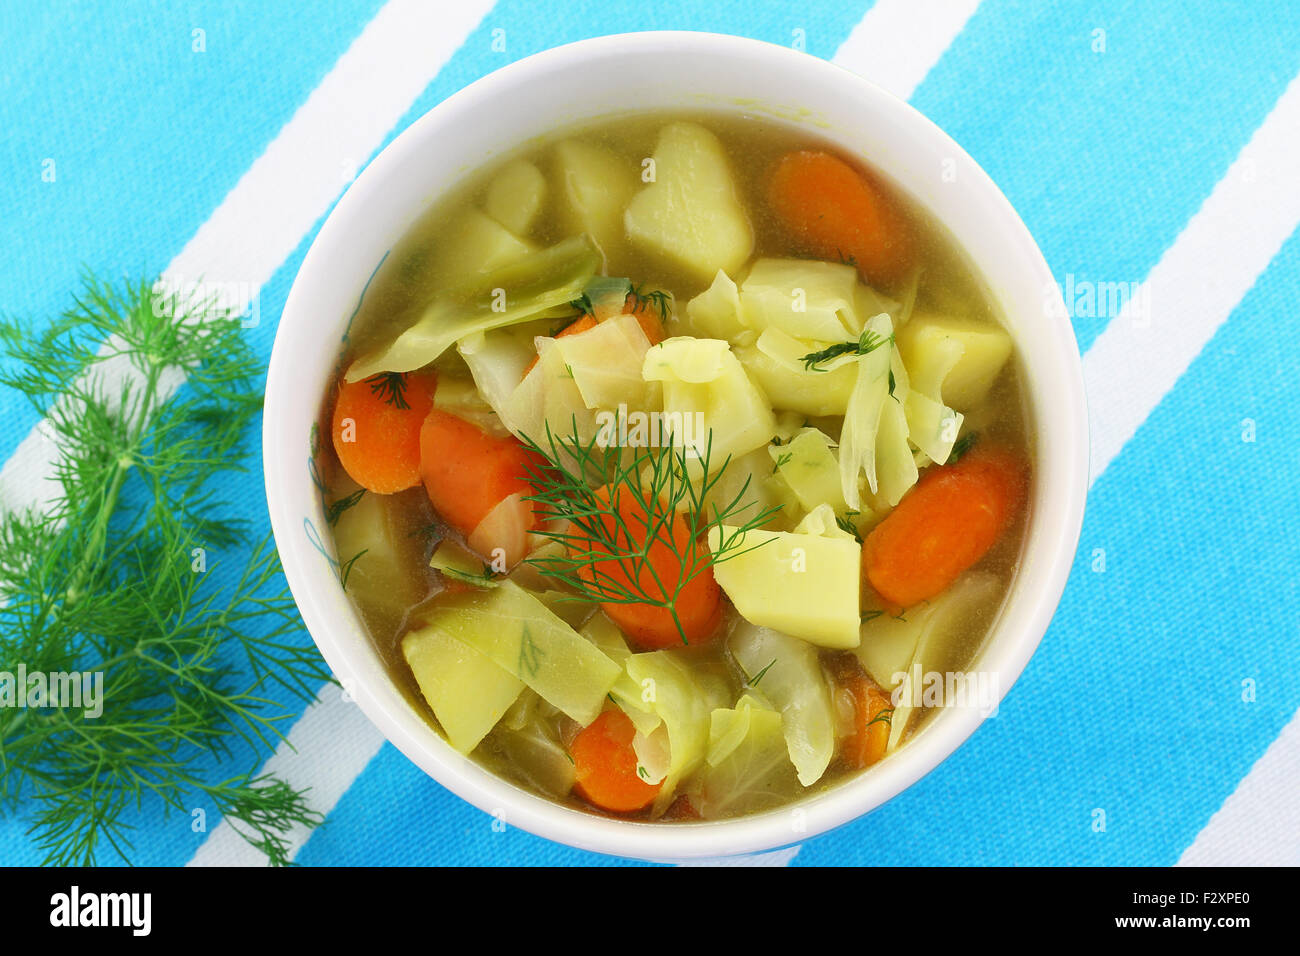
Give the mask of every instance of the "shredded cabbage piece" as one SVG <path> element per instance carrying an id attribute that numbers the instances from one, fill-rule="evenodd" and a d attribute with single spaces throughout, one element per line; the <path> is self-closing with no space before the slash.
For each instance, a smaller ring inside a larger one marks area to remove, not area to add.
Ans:
<path id="1" fill-rule="evenodd" d="M 719 270 L 709 288 L 688 301 L 686 308 L 686 319 L 690 330 L 696 337 L 725 340 L 734 345 L 753 340 L 754 334 L 743 322 L 738 288 L 733 280 L 723 271 Z"/>
<path id="2" fill-rule="evenodd" d="M 584 332 L 555 340 L 555 345 L 587 408 L 613 410 L 622 407 L 631 411 L 656 412 L 662 409 L 662 388 L 659 382 L 645 380 L 642 375 L 646 353 L 652 345 L 636 317 L 629 314 L 619 314 Z"/>
<path id="3" fill-rule="evenodd" d="M 917 345 L 910 350 L 909 389 L 903 400 L 911 442 L 924 454 L 926 460 L 941 464 L 945 463 L 960 432 L 964 416 L 944 404 L 942 397 L 944 381 L 966 352 L 965 342 L 955 337 L 921 336 L 916 338 Z M 903 353 L 900 345 L 898 355 L 901 366 Z"/>
<path id="4" fill-rule="evenodd" d="M 728 456 L 738 456 L 765 445 L 774 433 L 776 422 L 769 400 L 750 378 L 724 340 L 677 337 L 666 340 L 646 352 L 642 375 L 648 381 L 663 383 L 663 409 L 670 420 L 699 423 L 701 427 L 689 427 L 689 436 L 674 434 L 674 443 L 702 459 L 707 452 L 714 467 L 720 467 Z"/>
<path id="5" fill-rule="evenodd" d="M 781 714 L 783 732 L 790 761 L 794 764 L 800 783 L 808 787 L 822 777 L 834 754 L 836 739 L 836 717 L 830 691 L 815 648 L 810 644 L 774 630 L 741 622 L 728 640 L 728 648 L 752 682 L 761 672 L 759 690 Z"/>
<path id="6" fill-rule="evenodd" d="M 858 474 L 865 472 L 869 486 L 873 492 L 877 492 L 877 441 L 883 409 L 890 398 L 889 381 L 892 349 L 881 347 L 857 358 L 857 377 L 844 419 L 839 448 L 839 463 L 841 486 L 846 504 L 852 509 L 861 509 L 862 505 L 858 484 Z M 892 332 L 892 325 L 888 315 L 882 312 L 868 320 L 866 328 L 882 338 L 888 338 Z"/>
<path id="7" fill-rule="evenodd" d="M 941 595 L 929 602 L 910 609 L 900 619 L 883 613 L 861 624 L 861 641 L 855 653 L 870 676 L 884 689 L 895 692 L 896 709 L 891 719 L 889 749 L 896 748 L 915 708 L 914 701 L 926 673 L 950 671 L 961 658 L 960 648 L 954 645 L 952 635 L 975 610 L 991 601 L 1000 587 L 997 576 L 989 572 L 971 571 L 961 577 Z"/>
<path id="8" fill-rule="evenodd" d="M 597 612 L 580 629 L 581 634 L 588 639 L 608 657 L 620 665 L 621 669 L 609 693 L 616 703 L 632 722 L 638 734 L 648 736 L 662 725 L 662 719 L 651 703 L 643 700 L 643 688 L 631 678 L 624 665 L 633 652 L 627 645 L 620 629 L 605 614 Z"/>
<path id="9" fill-rule="evenodd" d="M 663 721 L 669 743 L 670 759 L 661 790 L 654 803 L 652 815 L 661 815 L 673 799 L 678 785 L 703 762 L 708 744 L 710 714 L 715 707 L 723 706 L 727 698 L 725 683 L 709 679 L 711 675 L 696 672 L 671 650 L 630 654 L 624 665 L 628 674 L 641 693 L 641 700 L 650 705 Z"/>
<path id="10" fill-rule="evenodd" d="M 775 328 L 793 338 L 818 342 L 836 342 L 859 337 L 865 316 L 857 313 L 856 302 L 859 287 L 856 269 L 845 264 L 808 260 L 763 258 L 755 262 L 739 289 L 744 324 L 760 332 Z"/>
<path id="11" fill-rule="evenodd" d="M 457 349 L 469 369 L 478 393 L 504 423 L 503 410 L 536 354 L 531 340 L 526 342 L 504 330 L 471 333 L 457 342 Z M 441 380 L 435 395 L 435 405 L 442 391 Z"/>
<path id="12" fill-rule="evenodd" d="M 890 372 L 894 383 L 893 394 L 883 403 L 877 432 L 875 469 L 878 493 L 892 508 L 902 497 L 918 481 L 919 471 L 909 440 L 909 423 L 905 411 L 910 391 L 908 376 L 896 348 L 890 350 Z"/>
<path id="13" fill-rule="evenodd" d="M 633 748 L 638 764 L 638 776 L 648 784 L 653 785 L 665 780 L 671 768 L 671 743 L 666 729 L 662 724 L 648 733 L 638 730 L 633 737 Z"/>
<path id="14" fill-rule="evenodd" d="M 427 628 L 460 640 L 531 687 L 541 698 L 584 726 L 591 723 L 599 714 L 621 668 L 531 594 L 505 578 L 493 589 L 452 595 L 427 615 Z"/>
<path id="15" fill-rule="evenodd" d="M 548 434 L 569 438 L 575 434 L 584 442 L 590 442 L 598 432 L 596 413 L 588 407 L 559 346 L 560 340 L 540 337 L 537 341 L 538 361 L 510 395 L 500 410 L 502 421 L 516 435 L 527 438 L 544 448 L 549 446 Z"/>
<path id="16" fill-rule="evenodd" d="M 822 504 L 828 504 L 837 514 L 848 510 L 840 483 L 839 466 L 832 448 L 834 444 L 825 433 L 816 428 L 808 427 L 803 429 L 791 440 L 785 444 L 768 446 L 768 453 L 778 473 L 790 488 L 805 511 L 810 511 Z"/>
<path id="17" fill-rule="evenodd" d="M 692 787 L 692 800 L 699 811 L 708 818 L 755 811 L 781 805 L 797 783 L 795 769 L 789 758 L 781 715 L 755 693 L 748 692 L 730 709 L 715 709 L 711 716 L 708 766 L 702 769 Z"/>
<path id="18" fill-rule="evenodd" d="M 602 261 L 591 239 L 584 235 L 564 240 L 542 251 L 530 254 L 474 280 L 462 287 L 447 290 L 426 308 L 420 318 L 385 348 L 356 359 L 344 376 L 349 383 L 382 372 L 409 372 L 431 364 L 460 339 L 477 332 L 483 332 L 522 322 L 577 298 Z"/>

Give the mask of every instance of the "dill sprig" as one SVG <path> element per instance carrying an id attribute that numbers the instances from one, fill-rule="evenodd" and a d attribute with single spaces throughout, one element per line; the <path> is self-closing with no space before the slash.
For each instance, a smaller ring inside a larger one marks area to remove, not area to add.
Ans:
<path id="1" fill-rule="evenodd" d="M 629 294 L 635 303 L 634 311 L 639 311 L 647 309 L 655 312 L 661 321 L 667 321 L 671 311 L 671 294 L 663 290 L 654 290 L 643 293 L 641 284 L 632 288 Z"/>
<path id="2" fill-rule="evenodd" d="M 767 540 L 746 546 L 746 534 L 762 527 L 780 510 L 779 504 L 744 517 L 755 505 L 744 500 L 751 481 L 748 477 L 730 501 L 711 501 L 711 495 L 731 461 L 729 455 L 716 469 L 711 464 L 712 433 L 699 457 L 668 441 L 658 447 L 630 448 L 598 445 L 598 438 L 582 440 L 575 421 L 571 436 L 557 437 L 547 424 L 545 447 L 523 436 L 524 444 L 547 464 L 526 466 L 536 493 L 526 498 L 536 503 L 535 514 L 554 523 L 534 533 L 563 545 L 559 554 L 527 558 L 527 562 L 592 603 L 643 604 L 668 610 L 683 643 L 689 643 L 676 609 L 677 598 L 688 584 L 711 567 L 762 546 Z M 665 580 L 650 558 L 651 551 L 666 548 L 681 569 L 676 581 Z M 673 530 L 678 516 L 686 523 L 685 543 Z M 711 551 L 705 538 L 717 528 L 718 547 Z"/>
<path id="3" fill-rule="evenodd" d="M 325 511 L 326 520 L 328 525 L 333 526 L 337 523 L 342 514 L 357 504 L 367 491 L 363 487 L 350 494 L 335 500 L 329 504 Z"/>
<path id="4" fill-rule="evenodd" d="M 752 688 L 757 686 L 766 674 L 777 661 L 773 659 L 756 674 L 754 676 L 747 679 L 747 686 Z"/>
<path id="5" fill-rule="evenodd" d="M 957 439 L 954 443 L 945 464 L 954 464 L 970 451 L 977 441 L 979 436 L 979 432 L 968 432 Z"/>
<path id="6" fill-rule="evenodd" d="M 288 863 L 288 832 L 321 819 L 287 782 L 251 770 L 214 782 L 204 770 L 212 759 L 235 760 L 236 746 L 254 751 L 238 759 L 260 763 L 292 713 L 269 697 L 276 687 L 307 701 L 329 674 L 303 632 L 269 535 L 256 544 L 243 567 L 213 569 L 250 538 L 245 523 L 224 517 L 211 480 L 240 466 L 245 432 L 260 410 L 259 365 L 236 318 L 203 304 L 184 307 L 141 282 L 118 290 L 88 278 L 73 307 L 39 333 L 9 320 L 0 321 L 0 352 L 12 360 L 0 368 L 0 384 L 23 392 L 42 415 L 59 454 L 48 504 L 0 516 L 0 671 L 101 673 L 102 713 L 56 706 L 0 708 L 0 810 L 24 812 L 46 864 L 93 864 L 106 845 L 128 860 L 133 846 L 123 812 L 150 799 L 187 816 L 199 794 L 206 796 L 242 837 L 277 864 Z"/>
<path id="7" fill-rule="evenodd" d="M 804 363 L 805 370 L 823 372 L 828 370 L 817 366 L 842 355 L 850 354 L 859 356 L 868 354 L 887 344 L 891 346 L 894 344 L 894 335 L 882 336 L 870 329 L 864 329 L 858 340 L 833 344 L 824 349 L 806 354 L 799 359 Z"/>
<path id="8" fill-rule="evenodd" d="M 835 519 L 838 527 L 852 536 L 858 544 L 862 544 L 863 540 L 856 526 L 848 516 L 843 516 L 837 515 Z"/>
<path id="9" fill-rule="evenodd" d="M 401 410 L 409 409 L 409 405 L 405 397 L 407 385 L 407 378 L 405 373 L 395 372 L 380 372 L 364 380 L 371 386 L 372 392 L 384 402 Z"/>

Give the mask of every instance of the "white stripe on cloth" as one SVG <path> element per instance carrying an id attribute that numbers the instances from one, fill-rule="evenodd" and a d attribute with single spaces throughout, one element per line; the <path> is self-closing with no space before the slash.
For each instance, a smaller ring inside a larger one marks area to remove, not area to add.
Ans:
<path id="1" fill-rule="evenodd" d="M 261 768 L 260 773 L 271 774 L 290 782 L 297 789 L 307 789 L 306 799 L 313 810 L 327 815 L 382 746 L 385 740 L 355 704 L 345 699 L 341 689 L 331 685 L 325 687 L 292 727 L 286 738 L 293 746 L 280 746 Z M 267 858 L 239 835 L 225 819 L 209 835 L 187 866 L 257 866 L 266 864 Z M 295 855 L 311 834 L 308 827 L 298 825 L 282 836 Z"/>
<path id="2" fill-rule="evenodd" d="M 831 62 L 851 70 L 905 100 L 909 98 L 962 30 L 979 5 L 979 0 L 878 0 L 838 49 Z"/>
<path id="3" fill-rule="evenodd" d="M 1300 180 L 1294 161 L 1300 150 L 1300 79 L 1297 75 L 1212 192 L 1119 313 L 1098 336 L 1082 361 L 1089 404 L 1091 449 L 1090 479 L 1096 481 L 1234 310 L 1300 222 Z"/>
<path id="4" fill-rule="evenodd" d="M 455 4 L 436 4 L 421 0 L 389 0 L 169 267 L 166 275 L 183 284 L 200 276 L 242 278 L 260 288 L 286 260 L 350 180 L 493 7 L 496 0 L 463 0 Z M 327 816 L 385 741 L 354 704 L 341 701 L 338 688 L 326 684 L 264 766 L 263 772 L 281 773 L 296 788 L 311 787 L 311 808 Z M 254 864 L 265 861 L 223 820 L 200 848 L 190 864 Z M 304 828 L 287 834 L 291 859 L 306 841 L 309 831 Z M 265 232 L 246 229 L 249 222 L 265 223 Z M 269 223 L 260 213 L 268 207 L 277 210 Z"/>
<path id="5" fill-rule="evenodd" d="M 216 304 L 239 309 L 254 298 L 356 174 L 494 4 L 495 0 L 467 0 L 454 4 L 429 3 L 425 0 L 388 0 L 164 272 L 162 285 L 186 295 L 212 296 Z M 43 420 L 23 439 L 0 471 L 0 509 L 46 508 L 59 490 L 53 482 L 58 453 Z M 128 362 L 103 362 L 97 371 L 107 394 L 117 395 L 120 380 L 135 375 Z M 164 384 L 174 390 L 182 380 L 177 376 Z"/>
<path id="6" fill-rule="evenodd" d="M 1295 796 L 1300 793 L 1300 714 L 1299 710 L 1180 857 L 1177 866 L 1300 866 L 1300 801 Z"/>
<path id="7" fill-rule="evenodd" d="M 1300 151 L 1300 78 L 1298 74 L 1188 225 L 1161 258 L 1133 298 L 1138 307 L 1114 318 L 1085 355 L 1083 365 L 1090 410 L 1091 478 L 1094 483 L 1225 322 L 1300 223 L 1300 179 L 1293 164 Z M 1178 865 L 1300 865 L 1300 803 L 1295 798 L 1300 781 L 1300 715 L 1299 711 L 1184 852 Z"/>

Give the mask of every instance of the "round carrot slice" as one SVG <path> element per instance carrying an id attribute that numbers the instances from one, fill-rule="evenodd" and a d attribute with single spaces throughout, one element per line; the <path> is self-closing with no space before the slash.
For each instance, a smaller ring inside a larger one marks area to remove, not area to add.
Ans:
<path id="1" fill-rule="evenodd" d="M 911 234 L 898 208 L 884 192 L 864 174 L 829 152 L 804 150 L 787 154 L 778 161 L 769 180 L 768 199 L 774 213 L 790 232 L 812 252 L 827 259 L 837 258 L 855 265 L 867 281 L 899 279 L 911 260 Z"/>
<path id="2" fill-rule="evenodd" d="M 692 535 L 688 523 L 679 513 L 659 524 L 662 515 L 648 520 L 645 506 L 635 494 L 624 490 L 617 494 L 613 509 L 600 517 L 603 541 L 594 541 L 586 554 L 594 560 L 579 573 L 595 588 L 626 590 L 632 596 L 641 595 L 662 603 L 672 598 L 672 607 L 641 601 L 603 601 L 600 606 L 639 649 L 660 649 L 683 646 L 683 635 L 687 644 L 703 643 L 715 634 L 722 618 L 721 590 L 709 566 L 707 545 L 695 545 L 692 563 Z M 624 556 L 645 549 L 646 559 Z M 601 501 L 609 503 L 608 488 L 600 490 Z M 653 532 L 655 538 L 646 549 L 645 540 Z"/>
<path id="3" fill-rule="evenodd" d="M 640 299 L 630 294 L 625 301 L 625 313 L 634 316 L 652 346 L 664 341 L 666 334 L 663 322 L 652 300 L 648 299 Z"/>
<path id="4" fill-rule="evenodd" d="M 442 519 L 464 534 L 469 536 L 498 504 L 513 494 L 528 496 L 534 493 L 528 478 L 530 462 L 536 467 L 544 465 L 514 437 L 491 435 L 464 419 L 434 408 L 427 415 L 419 432 L 419 471 L 432 505 Z"/>
<path id="5" fill-rule="evenodd" d="M 867 535 L 862 554 L 863 572 L 871 586 L 886 600 L 905 607 L 938 595 L 989 551 L 1005 530 L 1020 505 L 1026 489 L 1025 466 L 1020 458 L 1004 448 L 981 445 L 953 465 L 931 467 L 888 516 Z"/>
<path id="6" fill-rule="evenodd" d="M 854 768 L 864 768 L 881 759 L 885 755 L 891 728 L 890 722 L 894 706 L 890 698 L 866 673 L 861 663 L 853 655 L 846 654 L 835 657 L 832 670 L 836 683 L 850 694 L 854 707 L 853 732 L 840 744 L 840 754 L 845 763 Z"/>
<path id="7" fill-rule="evenodd" d="M 349 476 L 361 486 L 374 493 L 392 494 L 414 486 L 420 482 L 420 432 L 422 424 L 432 405 L 436 379 L 429 373 L 382 373 L 363 380 L 340 384 L 332 419 L 332 440 L 338 459 Z"/>
<path id="8" fill-rule="evenodd" d="M 662 784 L 649 784 L 638 775 L 638 762 L 632 745 L 635 729 L 629 718 L 620 710 L 606 710 L 576 736 L 569 749 L 575 768 L 575 788 L 582 797 L 595 806 L 615 812 L 625 813 L 639 810 L 650 804 L 659 793 Z"/>

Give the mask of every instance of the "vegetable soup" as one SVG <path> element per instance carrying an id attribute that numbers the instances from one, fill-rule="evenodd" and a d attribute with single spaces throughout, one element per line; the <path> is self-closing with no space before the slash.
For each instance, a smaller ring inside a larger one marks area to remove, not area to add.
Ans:
<path id="1" fill-rule="evenodd" d="M 534 142 L 476 172 L 427 212 L 392 251 L 368 288 L 323 412 L 333 435 L 317 456 L 343 584 L 398 685 L 454 748 L 521 786 L 568 805 L 627 818 L 669 821 L 718 819 L 779 807 L 889 759 L 941 706 L 996 706 L 999 688 L 973 669 L 1018 565 L 1033 448 L 1014 347 L 978 278 L 942 227 L 857 157 L 842 154 L 806 130 L 756 115 L 623 115 Z"/>

